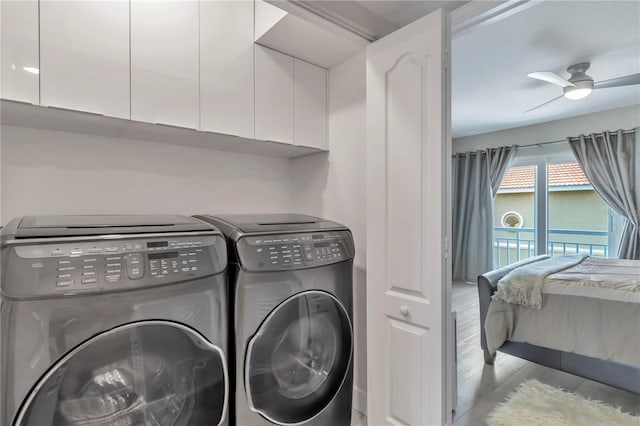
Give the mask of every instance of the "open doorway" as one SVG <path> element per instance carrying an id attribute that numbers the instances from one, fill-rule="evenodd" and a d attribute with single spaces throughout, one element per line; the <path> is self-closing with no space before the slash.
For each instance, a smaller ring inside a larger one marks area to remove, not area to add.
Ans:
<path id="1" fill-rule="evenodd" d="M 480 344 L 484 336 L 477 276 L 538 255 L 558 256 L 581 254 L 595 258 L 616 257 L 622 220 L 600 196 L 576 160 L 566 140 L 570 136 L 634 128 L 640 125 L 640 84 L 595 91 L 585 99 L 573 100 L 563 97 L 563 88 L 526 77 L 530 72 L 548 70 L 569 79 L 568 66 L 590 62 L 588 73 L 596 82 L 640 73 L 637 51 L 640 47 L 640 5 L 630 2 L 540 2 L 452 36 L 452 125 L 454 154 L 486 155 L 486 149 L 514 146 L 514 153 L 501 175 L 493 194 L 489 214 L 476 210 L 476 222 L 481 215 L 488 225 L 487 242 L 491 263 L 483 269 L 454 273 L 452 308 L 457 316 L 456 339 L 457 400 L 453 424 L 484 425 L 490 413 L 525 381 L 532 379 L 592 399 L 600 400 L 636 415 L 640 414 L 640 395 L 498 351 L 496 359 L 487 359 Z M 592 342 L 602 338 L 594 331 Z M 609 27 L 605 22 L 617 23 Z"/>

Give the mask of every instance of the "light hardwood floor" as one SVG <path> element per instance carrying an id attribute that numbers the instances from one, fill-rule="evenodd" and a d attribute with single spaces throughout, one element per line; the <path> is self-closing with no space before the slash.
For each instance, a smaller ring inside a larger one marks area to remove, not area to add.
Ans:
<path id="1" fill-rule="evenodd" d="M 508 355 L 499 353 L 494 366 L 485 365 L 480 344 L 479 308 L 477 286 L 454 282 L 452 296 L 453 310 L 457 311 L 458 353 L 458 402 L 454 415 L 454 425 L 484 426 L 486 416 L 511 392 L 521 383 L 533 377 L 544 383 L 577 393 L 588 398 L 605 402 L 635 415 L 640 414 L 640 396 L 605 385 L 545 367 Z"/>

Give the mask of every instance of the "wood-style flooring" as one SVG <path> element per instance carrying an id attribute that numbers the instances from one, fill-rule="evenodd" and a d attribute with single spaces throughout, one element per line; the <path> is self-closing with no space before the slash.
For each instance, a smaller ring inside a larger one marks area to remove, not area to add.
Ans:
<path id="1" fill-rule="evenodd" d="M 576 393 L 588 398 L 605 402 L 635 415 L 640 415 L 640 395 L 638 395 L 529 362 L 509 355 L 498 353 L 494 366 L 484 364 L 483 355 L 480 344 L 479 308 L 477 286 L 463 283 L 453 283 L 452 306 L 457 313 L 458 361 L 458 402 L 454 415 L 454 425 L 464 425 L 483 426 L 487 415 L 510 393 L 521 383 L 532 378 L 544 383 Z"/>

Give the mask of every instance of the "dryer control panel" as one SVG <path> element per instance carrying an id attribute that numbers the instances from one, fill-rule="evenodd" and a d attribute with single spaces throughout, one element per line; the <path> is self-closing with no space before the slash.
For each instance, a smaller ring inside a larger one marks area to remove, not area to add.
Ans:
<path id="1" fill-rule="evenodd" d="M 36 244 L 14 244 L 8 264 L 10 269 L 5 271 L 6 282 L 11 287 L 2 290 L 8 297 L 27 298 L 58 294 L 74 294 L 90 292 L 135 289 L 195 279 L 224 272 L 227 263 L 225 241 L 221 235 L 172 236 L 148 238 L 104 239 L 88 241 L 65 241 Z"/>
<path id="2" fill-rule="evenodd" d="M 259 271 L 286 270 L 322 266 L 352 259 L 354 255 L 354 246 L 351 233 L 347 231 L 324 231 L 322 232 L 296 233 L 272 235 L 248 236 L 241 238 L 237 243 L 238 254 L 242 265 L 246 270 Z"/>

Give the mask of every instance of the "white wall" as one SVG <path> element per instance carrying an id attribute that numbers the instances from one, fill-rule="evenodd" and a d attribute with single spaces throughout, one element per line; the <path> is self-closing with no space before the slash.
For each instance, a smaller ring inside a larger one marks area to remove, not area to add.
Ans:
<path id="1" fill-rule="evenodd" d="M 366 181 L 365 158 L 366 154 L 365 101 L 365 54 L 363 53 L 331 69 L 329 73 L 329 131 L 330 153 L 316 154 L 292 160 L 292 179 L 295 183 L 293 205 L 295 211 L 328 218 L 342 223 L 351 229 L 355 238 L 356 253 L 354 273 L 355 382 L 354 407 L 362 412 L 366 412 L 366 233 Z"/>
<path id="2" fill-rule="evenodd" d="M 173 213 L 180 214 L 209 213 L 282 212 L 290 210 L 292 190 L 290 164 L 288 160 L 158 143 L 18 127 L 2 126 L 0 130 L 2 163 L 1 174 L 1 217 L 4 224 L 14 216 L 38 214 L 78 214 Z"/>
<path id="3" fill-rule="evenodd" d="M 601 112 L 533 125 L 459 138 L 453 140 L 453 152 L 456 153 L 516 144 L 521 145 L 551 141 L 562 140 L 569 136 L 575 136 L 608 130 L 629 129 L 640 126 L 640 104 Z"/>

